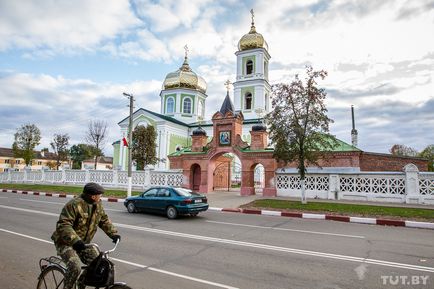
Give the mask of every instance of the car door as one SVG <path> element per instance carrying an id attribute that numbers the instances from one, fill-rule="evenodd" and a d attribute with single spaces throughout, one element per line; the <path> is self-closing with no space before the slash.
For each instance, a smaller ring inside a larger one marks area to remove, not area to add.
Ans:
<path id="1" fill-rule="evenodd" d="M 155 201 L 153 202 L 154 208 L 152 208 L 156 211 L 160 212 L 164 212 L 165 211 L 170 199 L 170 190 L 167 188 L 161 188 L 159 189 L 158 190 L 156 198 L 155 196 Z"/>
<path id="2" fill-rule="evenodd" d="M 153 203 L 155 200 L 157 193 L 158 189 L 156 188 L 151 188 L 143 193 L 136 203 L 137 203 L 137 207 L 141 210 L 147 211 L 152 210 L 153 204 Z"/>

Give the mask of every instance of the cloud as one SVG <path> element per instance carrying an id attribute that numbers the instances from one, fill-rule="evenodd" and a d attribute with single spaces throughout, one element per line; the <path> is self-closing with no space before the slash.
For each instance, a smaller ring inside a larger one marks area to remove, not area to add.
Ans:
<path id="1" fill-rule="evenodd" d="M 89 121 L 97 119 L 107 120 L 109 131 L 108 139 L 113 142 L 120 137 L 117 122 L 128 115 L 128 100 L 122 96 L 122 92 L 137 91 L 135 107 L 143 107 L 158 112 L 160 103 L 158 93 L 161 87 L 161 81 L 140 81 L 127 84 L 98 83 L 85 79 L 67 79 L 61 76 L 54 77 L 46 75 L 3 73 L 0 76 L 0 86 L 5 88 L 0 91 L 0 113 L 3 117 L 0 126 L 0 147 L 12 147 L 14 130 L 21 125 L 27 123 L 33 123 L 41 129 L 42 134 L 41 147 L 48 147 L 54 133 L 68 133 L 71 137 L 71 144 L 83 142 Z M 105 149 L 109 154 L 112 150 L 111 145 L 107 145 Z"/>
<path id="2" fill-rule="evenodd" d="M 57 53 L 63 53 L 94 50 L 103 42 L 124 33 L 141 23 L 134 15 L 127 0 L 93 0 L 57 1 L 40 0 L 42 1 L 0 1 L 0 10 L 0 50 L 17 49 L 36 50 L 31 53 L 43 53 L 48 50 L 48 54 Z"/>

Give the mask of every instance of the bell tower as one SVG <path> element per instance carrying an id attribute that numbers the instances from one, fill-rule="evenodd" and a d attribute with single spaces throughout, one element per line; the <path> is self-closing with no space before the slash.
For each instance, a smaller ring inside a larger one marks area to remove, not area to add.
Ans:
<path id="1" fill-rule="evenodd" d="M 237 68 L 236 81 L 234 84 L 234 105 L 236 111 L 241 111 L 246 119 L 255 119 L 260 118 L 256 111 L 262 111 L 266 113 L 270 112 L 271 100 L 270 102 L 271 87 L 268 78 L 268 65 L 271 57 L 268 52 L 268 45 L 264 38 L 261 34 L 256 32 L 254 20 L 254 13 L 252 8 L 251 13 L 251 26 L 250 31 L 241 38 L 238 44 L 238 50 L 235 54 L 237 58 Z"/>

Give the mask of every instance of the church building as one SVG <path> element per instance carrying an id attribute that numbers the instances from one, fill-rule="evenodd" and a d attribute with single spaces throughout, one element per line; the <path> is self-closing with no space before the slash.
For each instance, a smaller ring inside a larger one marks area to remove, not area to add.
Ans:
<path id="1" fill-rule="evenodd" d="M 157 158 L 166 160 L 155 165 L 155 169 L 169 169 L 170 165 L 167 156 L 184 148 L 192 145 L 191 135 L 194 130 L 201 127 L 209 137 L 213 135 L 212 120 L 204 120 L 207 97 L 207 84 L 204 78 L 196 74 L 189 65 L 188 58 L 188 50 L 185 46 L 186 51 L 184 61 L 178 70 L 168 73 L 164 80 L 160 94 L 161 105 L 159 113 L 142 108 L 133 112 L 133 128 L 141 125 L 145 126 L 150 125 L 154 126 L 157 132 Z M 268 69 L 270 57 L 267 43 L 262 35 L 256 31 L 252 13 L 252 21 L 250 31 L 239 39 L 238 50 L 235 54 L 237 59 L 236 80 L 233 84 L 234 90 L 233 101 L 229 98 L 225 101 L 230 103 L 223 105 L 232 105 L 235 111 L 242 112 L 244 119 L 242 127 L 242 139 L 250 144 L 250 132 L 252 128 L 270 109 L 271 103 L 270 99 L 271 89 L 268 76 Z M 121 141 L 117 141 L 112 144 L 114 148 L 113 169 L 127 170 L 128 149 Z M 127 138 L 128 132 L 129 116 L 118 123 L 120 128 L 120 139 Z M 229 80 L 225 85 L 229 86 Z"/>

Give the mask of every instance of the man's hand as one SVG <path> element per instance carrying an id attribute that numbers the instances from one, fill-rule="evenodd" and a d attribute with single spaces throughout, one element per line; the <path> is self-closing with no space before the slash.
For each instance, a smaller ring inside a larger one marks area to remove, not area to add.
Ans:
<path id="1" fill-rule="evenodd" d="M 119 241 L 120 243 L 121 237 L 120 235 L 114 235 L 110 238 L 113 240 L 113 243 L 117 243 Z"/>
<path id="2" fill-rule="evenodd" d="M 74 243 L 72 247 L 73 247 L 74 250 L 78 253 L 79 253 L 84 250 L 86 249 L 86 247 L 83 241 L 82 240 L 78 240 L 78 241 Z"/>

